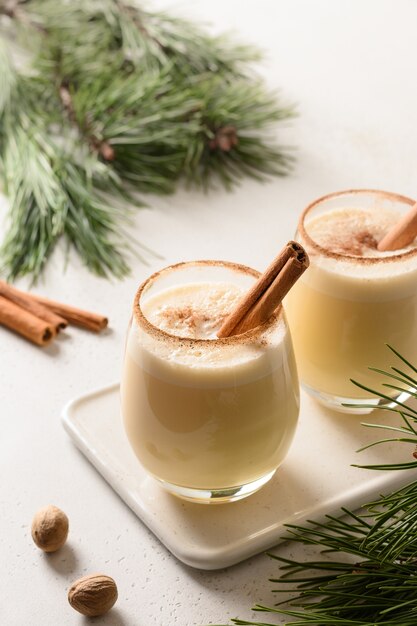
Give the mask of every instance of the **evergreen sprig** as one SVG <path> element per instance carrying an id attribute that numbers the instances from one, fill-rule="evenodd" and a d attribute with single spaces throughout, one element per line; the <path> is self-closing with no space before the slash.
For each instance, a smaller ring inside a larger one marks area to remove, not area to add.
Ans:
<path id="1" fill-rule="evenodd" d="M 130 218 L 126 201 L 132 200 L 132 192 L 172 193 L 180 180 L 207 189 L 219 182 L 229 189 L 245 175 L 261 180 L 267 176 L 286 175 L 292 166 L 291 151 L 269 138 L 271 125 L 294 115 L 293 107 L 281 106 L 276 94 L 268 93 L 260 80 L 251 75 L 251 63 L 260 56 L 253 48 L 236 44 L 228 36 L 213 37 L 191 22 L 161 13 L 151 13 L 125 0 L 73 0 L 64 3 L 51 0 L 0 0 L 0 107 L 0 170 L 10 202 L 9 225 L 1 251 L 4 269 L 10 279 L 29 273 L 36 281 L 58 241 L 65 238 L 68 249 L 75 248 L 89 269 L 100 275 L 121 277 L 128 272 L 126 231 L 122 223 Z M 31 54 L 30 64 L 15 64 L 6 48 L 11 32 Z"/>
<path id="2" fill-rule="evenodd" d="M 360 626 L 415 626 L 417 622 L 417 578 L 416 574 L 417 534 L 417 480 L 364 506 L 359 513 L 343 508 L 339 517 L 328 515 L 322 523 L 310 521 L 303 525 L 288 525 L 284 539 L 305 546 L 314 546 L 323 557 L 316 560 L 300 561 L 269 554 L 280 566 L 279 577 L 270 580 L 280 586 L 272 591 L 285 598 L 272 607 L 256 605 L 253 610 L 290 618 L 286 626 L 323 625 Z M 389 429 L 395 436 L 377 442 L 373 445 L 394 441 L 417 445 L 417 411 L 409 404 L 393 400 L 389 394 L 364 387 L 359 383 L 354 383 L 384 400 L 390 399 L 393 403 L 383 409 L 397 413 L 402 421 L 398 427 L 364 424 L 368 427 Z M 392 348 L 402 364 L 387 371 L 374 369 L 391 382 L 384 383 L 387 389 L 408 393 L 415 398 L 417 394 L 417 368 Z M 369 466 L 371 469 L 405 469 L 417 466 L 415 449 L 410 453 L 411 461 L 389 465 Z M 272 622 L 236 620 L 232 623 L 241 626 L 273 626 Z"/>

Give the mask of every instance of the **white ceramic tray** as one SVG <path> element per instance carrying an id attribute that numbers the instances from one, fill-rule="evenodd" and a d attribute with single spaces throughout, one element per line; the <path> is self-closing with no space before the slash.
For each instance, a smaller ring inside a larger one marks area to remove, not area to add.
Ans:
<path id="1" fill-rule="evenodd" d="M 356 455 L 357 449 L 383 435 L 383 431 L 362 427 L 361 422 L 391 423 L 399 418 L 387 413 L 375 412 L 370 416 L 346 415 L 326 410 L 302 393 L 300 424 L 290 452 L 284 464 L 269 483 L 249 498 L 230 504 L 211 506 L 184 502 L 166 493 L 157 482 L 146 474 L 129 447 L 120 418 L 118 384 L 94 391 L 71 401 L 63 410 L 63 425 L 78 447 L 125 502 L 178 559 L 191 566 L 203 569 L 216 569 L 231 565 L 278 544 L 284 530 L 282 525 L 310 519 L 321 520 L 326 513 L 335 513 L 342 505 L 354 509 L 382 493 L 386 493 L 409 480 L 414 472 L 371 471 L 351 467 L 351 463 L 370 464 L 403 460 L 411 455 L 412 447 L 405 444 L 383 444 Z"/>

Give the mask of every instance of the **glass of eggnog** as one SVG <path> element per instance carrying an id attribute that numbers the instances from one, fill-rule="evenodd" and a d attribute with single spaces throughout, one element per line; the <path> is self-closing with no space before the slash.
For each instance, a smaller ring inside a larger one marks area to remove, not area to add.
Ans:
<path id="1" fill-rule="evenodd" d="M 133 313 L 127 337 L 121 389 L 122 414 L 126 433 L 132 448 L 143 467 L 170 492 L 184 499 L 204 503 L 229 502 L 250 495 L 269 480 L 286 456 L 295 432 L 299 409 L 299 387 L 292 344 L 286 321 L 281 307 L 262 325 L 241 334 L 219 339 L 216 333 L 237 302 L 258 278 L 259 273 L 245 266 L 218 261 L 198 261 L 173 265 L 151 276 L 139 288 L 134 301 Z"/>
<path id="2" fill-rule="evenodd" d="M 286 308 L 291 329 L 301 382 L 307 391 L 325 404 L 339 410 L 357 412 L 389 403 L 389 399 L 382 401 L 370 392 L 354 386 L 350 379 L 354 379 L 370 389 L 378 389 L 391 398 L 399 395 L 398 390 L 384 391 L 380 386 L 380 375 L 367 368 L 371 366 L 386 369 L 389 365 L 390 353 L 386 346 L 387 342 L 405 356 L 415 358 L 417 346 L 417 242 L 401 249 L 380 252 L 377 245 L 415 202 L 411 199 L 397 194 L 373 190 L 350 190 L 328 195 L 317 200 L 306 208 L 300 217 L 297 239 L 306 249 L 310 258 L 310 268 L 301 278 L 287 296 Z M 355 408 L 342 407 L 343 403 L 359 405 Z"/>

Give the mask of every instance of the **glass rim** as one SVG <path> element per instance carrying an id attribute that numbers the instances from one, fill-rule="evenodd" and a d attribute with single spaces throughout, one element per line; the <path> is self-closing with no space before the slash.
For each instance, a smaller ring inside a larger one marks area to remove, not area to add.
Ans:
<path id="1" fill-rule="evenodd" d="M 240 334 L 230 336 L 223 338 L 209 339 L 186 337 L 172 334 L 154 325 L 144 314 L 140 304 L 140 300 L 146 288 L 151 286 L 163 275 L 185 267 L 213 266 L 222 267 L 258 278 L 262 274 L 258 271 L 243 264 L 218 260 L 196 260 L 194 261 L 185 261 L 170 265 L 155 272 L 142 282 L 136 292 L 133 305 L 133 313 L 136 323 L 149 334 L 157 338 L 176 344 L 194 346 L 199 345 L 203 346 L 229 345 L 245 343 L 255 338 L 259 337 L 277 321 L 282 318 L 282 304 L 278 306 L 276 310 L 270 318 L 261 325 Z"/>
<path id="2" fill-rule="evenodd" d="M 361 188 L 359 189 L 351 189 L 334 192 L 320 197 L 309 204 L 301 213 L 298 224 L 298 231 L 311 248 L 326 257 L 335 259 L 341 261 L 355 262 L 364 265 L 372 265 L 396 262 L 415 257 L 417 254 L 417 247 L 406 252 L 380 257 L 366 257 L 340 253 L 332 251 L 320 245 L 309 235 L 305 226 L 305 220 L 311 210 L 323 203 L 334 198 L 353 195 L 371 195 L 383 197 L 401 202 L 410 206 L 414 205 L 416 201 L 408 197 L 398 193 L 375 189 Z"/>

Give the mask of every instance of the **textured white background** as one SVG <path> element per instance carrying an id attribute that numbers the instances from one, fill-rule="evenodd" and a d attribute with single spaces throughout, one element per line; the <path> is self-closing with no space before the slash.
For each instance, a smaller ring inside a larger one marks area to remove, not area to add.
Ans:
<path id="1" fill-rule="evenodd" d="M 69 441 L 58 419 L 62 405 L 75 395 L 119 378 L 124 334 L 135 286 L 150 272 L 168 263 L 195 258 L 224 258 L 262 268 L 294 231 L 298 213 L 314 197 L 338 189 L 362 186 L 383 188 L 417 196 L 417 95 L 416 82 L 417 37 L 417 3 L 412 0 L 196 0 L 165 3 L 179 13 L 211 22 L 216 30 L 235 29 L 242 39 L 259 44 L 268 56 L 260 69 L 271 87 L 281 88 L 284 100 L 298 102 L 299 117 L 284 131 L 276 130 L 279 139 L 297 146 L 298 165 L 292 177 L 262 185 L 247 181 L 233 193 L 218 192 L 208 195 L 180 192 L 173 197 L 148 199 L 153 208 L 139 211 L 135 227 L 140 240 L 164 256 L 162 260 L 150 258 L 148 267 L 135 261 L 131 278 L 114 284 L 91 277 L 73 258 L 65 274 L 59 253 L 55 257 L 38 291 L 109 314 L 112 330 L 100 338 L 74 329 L 47 350 L 39 350 L 0 328 L 0 548 L 0 626 L 70 626 L 90 623 L 68 607 L 65 590 L 72 579 L 91 571 L 105 571 L 117 580 L 121 599 L 110 614 L 93 622 L 109 626 L 186 626 L 226 622 L 230 616 L 251 617 L 250 607 L 254 602 L 274 603 L 268 578 L 276 574 L 274 562 L 262 555 L 222 572 L 198 572 L 178 563 L 133 515 Z M 68 545 L 54 556 L 44 556 L 33 546 L 28 529 L 34 511 L 49 501 L 61 506 L 70 516 L 71 532 Z"/>

